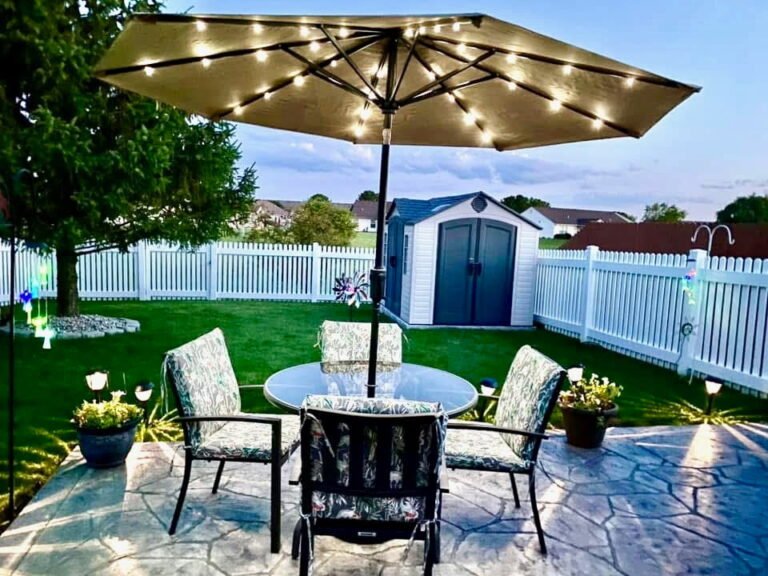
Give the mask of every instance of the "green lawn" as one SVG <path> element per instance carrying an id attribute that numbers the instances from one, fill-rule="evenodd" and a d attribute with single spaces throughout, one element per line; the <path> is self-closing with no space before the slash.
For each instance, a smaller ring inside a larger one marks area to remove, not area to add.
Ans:
<path id="1" fill-rule="evenodd" d="M 40 339 L 17 339 L 17 400 L 18 456 L 24 463 L 22 484 L 29 487 L 43 482 L 75 439 L 69 421 L 72 409 L 88 395 L 83 373 L 97 367 L 109 370 L 112 389 L 121 388 L 124 373 L 131 401 L 133 384 L 144 377 L 159 383 L 162 353 L 218 326 L 224 330 L 237 376 L 242 384 L 262 383 L 270 374 L 287 366 L 320 359 L 315 347 L 317 326 L 325 319 L 349 320 L 349 308 L 335 304 L 308 304 L 265 302 L 84 302 L 82 312 L 134 318 L 143 324 L 139 334 L 113 336 L 94 340 L 54 340 L 52 350 L 43 351 Z M 624 386 L 619 423 L 625 425 L 687 423 L 685 400 L 701 407 L 704 402 L 703 386 L 699 380 L 690 385 L 673 372 L 596 347 L 580 345 L 576 340 L 544 331 L 501 331 L 444 329 L 408 331 L 404 360 L 438 367 L 460 375 L 475 383 L 487 376 L 502 381 L 518 347 L 529 343 L 565 366 L 582 361 L 590 371 L 605 375 Z M 768 402 L 725 389 L 717 401 L 717 408 L 737 408 L 744 417 L 768 420 Z M 0 403 L 0 461 L 7 455 L 5 361 L 3 354 Z M 244 398 L 246 410 L 273 410 L 258 391 L 249 391 Z M 368 310 L 354 311 L 356 320 L 368 320 Z M 7 348 L 7 337 L 0 336 L 2 354 Z M 0 494 L 7 479 L 0 475 Z"/>
<path id="2" fill-rule="evenodd" d="M 545 238 L 539 238 L 539 249 L 558 249 L 569 240 L 565 239 Z"/>
<path id="3" fill-rule="evenodd" d="M 351 245 L 352 247 L 371 248 L 375 248 L 376 238 L 375 232 L 356 232 L 356 236 L 352 239 Z"/>

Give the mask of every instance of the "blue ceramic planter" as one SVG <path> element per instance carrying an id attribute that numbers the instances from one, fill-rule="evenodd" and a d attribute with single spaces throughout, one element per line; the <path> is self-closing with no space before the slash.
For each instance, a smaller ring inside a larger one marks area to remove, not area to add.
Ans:
<path id="1" fill-rule="evenodd" d="M 95 468 L 109 468 L 123 464 L 134 443 L 136 429 L 141 419 L 137 418 L 118 428 L 102 429 L 93 429 L 77 428 L 77 432 L 81 451 L 88 465 Z"/>

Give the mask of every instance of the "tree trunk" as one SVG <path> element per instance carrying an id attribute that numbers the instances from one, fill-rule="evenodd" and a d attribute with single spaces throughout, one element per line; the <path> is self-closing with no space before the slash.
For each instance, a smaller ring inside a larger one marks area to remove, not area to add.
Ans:
<path id="1" fill-rule="evenodd" d="M 57 266 L 57 316 L 77 316 L 80 314 L 79 309 L 79 301 L 77 275 L 77 255 L 74 249 L 61 248 L 57 248 L 56 254 Z"/>

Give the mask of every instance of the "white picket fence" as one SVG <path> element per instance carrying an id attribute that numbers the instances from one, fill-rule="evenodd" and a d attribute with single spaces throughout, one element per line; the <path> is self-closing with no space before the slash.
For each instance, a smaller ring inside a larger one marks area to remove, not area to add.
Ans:
<path id="1" fill-rule="evenodd" d="M 247 299 L 317 301 L 334 299 L 333 287 L 336 278 L 367 271 L 373 266 L 374 250 L 361 248 L 329 247 L 318 245 L 283 245 L 223 242 L 212 243 L 194 250 L 185 250 L 170 244 L 150 244 L 141 242 L 125 253 L 107 251 L 80 257 L 78 263 L 78 287 L 81 298 L 94 300 L 105 299 Z M 17 259 L 18 272 L 17 291 L 28 287 L 29 281 L 45 258 L 33 252 L 21 250 Z M 7 303 L 9 296 L 9 246 L 0 244 L 0 303 Z M 55 296 L 55 259 L 48 258 L 52 263 L 52 281 L 42 291 L 43 296 Z"/>
<path id="2" fill-rule="evenodd" d="M 699 374 L 715 376 L 762 394 L 768 394 L 768 260 L 708 257 L 703 250 L 693 250 L 687 255 L 620 253 L 601 252 L 594 246 L 581 251 L 543 250 L 539 252 L 537 285 L 535 303 L 535 320 L 550 329 L 642 359 L 675 368 L 682 374 L 692 371 Z M 694 270 L 693 300 L 683 292 L 683 277 Z"/>

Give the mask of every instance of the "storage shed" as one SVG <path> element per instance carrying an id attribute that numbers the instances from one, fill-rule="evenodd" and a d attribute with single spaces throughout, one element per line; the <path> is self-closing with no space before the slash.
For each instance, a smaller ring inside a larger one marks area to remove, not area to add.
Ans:
<path id="1" fill-rule="evenodd" d="M 390 207 L 387 222 L 387 276 L 385 305 L 389 312 L 411 326 L 445 325 L 468 326 L 504 326 L 527 327 L 532 325 L 539 232 L 539 227 L 486 194 L 478 192 L 469 194 L 423 200 L 396 198 Z"/>

